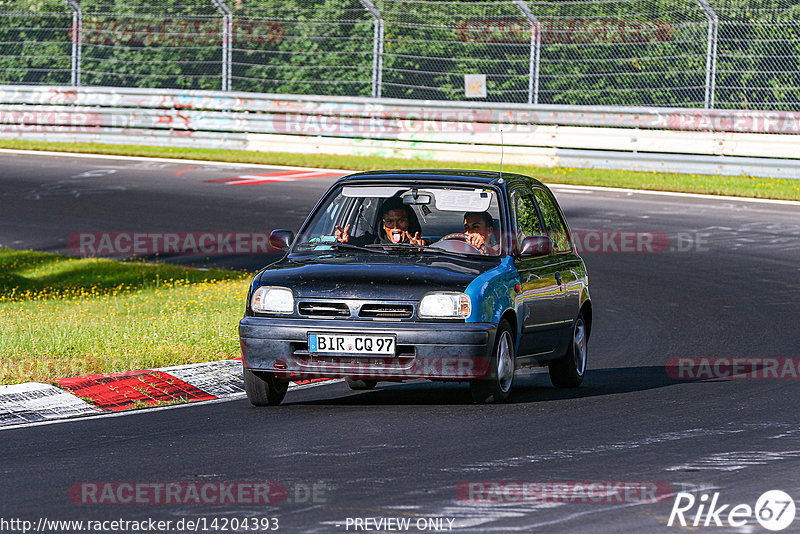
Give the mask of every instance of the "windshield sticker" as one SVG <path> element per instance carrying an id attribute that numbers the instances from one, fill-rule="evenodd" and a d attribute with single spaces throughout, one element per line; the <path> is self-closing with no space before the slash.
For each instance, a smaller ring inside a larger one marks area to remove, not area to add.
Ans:
<path id="1" fill-rule="evenodd" d="M 491 198 L 490 194 L 484 191 L 477 190 L 471 191 L 448 190 L 444 191 L 437 191 L 435 195 L 436 208 L 443 211 L 467 211 L 480 212 L 488 210 L 491 202 Z"/>

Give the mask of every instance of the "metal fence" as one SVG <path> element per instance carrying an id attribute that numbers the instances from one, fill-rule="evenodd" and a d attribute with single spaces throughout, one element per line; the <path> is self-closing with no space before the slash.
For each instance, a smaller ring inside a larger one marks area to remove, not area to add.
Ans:
<path id="1" fill-rule="evenodd" d="M 496 0 L 0 0 L 0 84 L 24 84 L 192 89 L 251 92 L 543 104 L 688 107 L 692 108 L 800 110 L 800 0 L 554 0 L 548 1 Z"/>

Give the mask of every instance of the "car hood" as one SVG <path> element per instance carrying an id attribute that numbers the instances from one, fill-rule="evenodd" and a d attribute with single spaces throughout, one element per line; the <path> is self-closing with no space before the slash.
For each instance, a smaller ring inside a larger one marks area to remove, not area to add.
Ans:
<path id="1" fill-rule="evenodd" d="M 472 260 L 441 255 L 396 255 L 380 256 L 373 253 L 366 258 L 362 255 L 332 255 L 288 257 L 264 269 L 254 278 L 254 287 L 272 285 L 291 288 L 296 297 L 327 298 L 418 300 L 426 292 L 439 290 L 448 291 L 463 291 L 477 276 L 499 264 L 500 259 L 482 259 Z"/>

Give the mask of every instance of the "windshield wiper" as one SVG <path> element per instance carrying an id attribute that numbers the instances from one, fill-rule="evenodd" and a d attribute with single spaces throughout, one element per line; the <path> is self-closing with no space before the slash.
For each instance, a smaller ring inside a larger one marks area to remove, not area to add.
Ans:
<path id="1" fill-rule="evenodd" d="M 430 245 L 417 245 L 409 243 L 380 243 L 376 244 L 365 245 L 367 247 L 379 248 L 383 247 L 391 250 L 414 251 L 422 253 L 428 253 L 452 255 L 460 257 L 466 256 L 464 254 L 443 249 L 439 247 Z"/>
<path id="2" fill-rule="evenodd" d="M 441 254 L 452 255 L 459 257 L 483 257 L 483 255 L 472 253 L 462 253 L 446 250 L 442 248 L 435 246 L 427 246 L 422 252 L 429 252 Z"/>
<path id="3" fill-rule="evenodd" d="M 366 245 L 364 246 L 374 250 L 382 248 L 391 250 L 414 251 L 425 253 L 441 254 L 459 257 L 475 257 L 479 258 L 492 257 L 476 253 L 461 253 L 448 250 L 432 245 L 418 245 L 407 243 L 378 243 Z"/>
<path id="4" fill-rule="evenodd" d="M 427 247 L 424 245 L 416 245 L 408 243 L 376 243 L 374 244 L 364 245 L 374 251 L 381 250 L 386 254 L 390 254 L 390 251 L 406 253 L 416 252 L 417 253 L 421 252 Z"/>
<path id="5" fill-rule="evenodd" d="M 455 252 L 438 247 L 434 245 L 415 245 L 411 243 L 376 243 L 372 245 L 364 245 L 373 249 L 384 248 L 399 250 L 413 250 L 419 252 L 429 252 L 433 254 L 446 254 L 450 256 L 457 256 L 462 259 L 464 256 L 485 257 L 483 254 L 469 254 L 461 252 Z"/>
<path id="6" fill-rule="evenodd" d="M 322 246 L 329 247 L 332 249 L 342 249 L 366 251 L 366 252 L 384 254 L 389 254 L 387 251 L 368 248 L 343 242 L 336 241 L 328 242 L 322 242 L 310 241 L 297 245 L 299 247 L 311 247 Z"/>
<path id="7" fill-rule="evenodd" d="M 390 248 L 406 250 L 421 250 L 426 248 L 426 245 L 417 245 L 409 243 L 376 243 L 374 244 L 364 245 L 374 250 L 380 248 Z"/>

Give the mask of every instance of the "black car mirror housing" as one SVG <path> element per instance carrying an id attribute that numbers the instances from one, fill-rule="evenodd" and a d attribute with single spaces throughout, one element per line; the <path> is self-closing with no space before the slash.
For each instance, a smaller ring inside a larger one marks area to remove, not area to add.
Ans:
<path id="1" fill-rule="evenodd" d="M 269 238 L 269 244 L 273 247 L 280 250 L 285 250 L 289 248 L 294 238 L 294 234 L 291 230 L 285 229 L 278 229 L 271 232 Z"/>
<path id="2" fill-rule="evenodd" d="M 529 236 L 524 238 L 520 250 L 520 256 L 538 256 L 551 254 L 553 251 L 552 241 L 548 236 L 542 235 L 535 236 Z"/>

